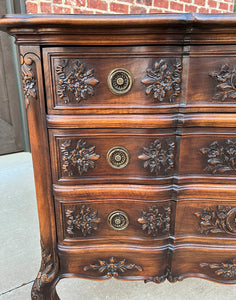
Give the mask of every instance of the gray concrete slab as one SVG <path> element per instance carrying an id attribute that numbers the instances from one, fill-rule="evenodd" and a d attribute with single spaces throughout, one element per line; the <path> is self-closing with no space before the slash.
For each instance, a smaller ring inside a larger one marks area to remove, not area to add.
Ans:
<path id="1" fill-rule="evenodd" d="M 32 166 L 31 157 L 30 153 L 19 153 L 0 157 L 0 238 L 1 242 L 0 253 L 0 300 L 30 300 L 30 293 L 32 282 L 36 277 L 40 263 L 40 255 L 39 232 Z M 113 279 L 106 281 L 93 281 L 81 279 L 62 279 L 57 286 L 58 294 L 62 300 L 130 300 L 151 300 L 155 299 L 168 300 L 230 300 L 236 298 L 236 285 L 223 285 L 200 279 L 189 279 L 173 284 L 166 282 L 159 285 L 151 283 L 145 284 L 142 282 L 126 282 Z"/>

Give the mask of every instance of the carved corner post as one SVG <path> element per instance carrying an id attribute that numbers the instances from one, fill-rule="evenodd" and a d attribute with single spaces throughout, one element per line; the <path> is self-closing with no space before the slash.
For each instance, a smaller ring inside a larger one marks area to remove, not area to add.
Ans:
<path id="1" fill-rule="evenodd" d="M 34 282 L 31 296 L 33 300 L 60 300 L 55 290 L 55 286 L 59 279 L 59 262 L 56 250 L 56 229 L 54 215 L 54 205 L 52 196 L 50 162 L 48 148 L 48 140 L 45 115 L 45 104 L 40 47 L 36 46 L 31 47 L 27 46 L 20 46 L 22 84 L 24 93 L 31 145 L 32 157 L 35 170 L 38 170 L 34 174 L 40 226 L 42 253 L 42 258 L 41 267 L 37 277 Z"/>

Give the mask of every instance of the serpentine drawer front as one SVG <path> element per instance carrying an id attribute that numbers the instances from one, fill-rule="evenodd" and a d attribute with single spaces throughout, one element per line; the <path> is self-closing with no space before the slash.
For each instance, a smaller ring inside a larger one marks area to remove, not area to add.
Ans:
<path id="1" fill-rule="evenodd" d="M 188 277 L 199 277 L 223 283 L 236 283 L 236 77 L 236 23 L 234 15 L 151 15 L 141 16 L 84 16 L 53 15 L 40 17 L 36 16 L 5 16 L 0 19 L 0 28 L 15 36 L 20 48 L 20 61 L 34 168 L 42 248 L 42 264 L 32 289 L 32 299 L 59 299 L 55 287 L 59 279 L 66 277 L 97 279 L 115 278 L 160 283 L 167 279 L 172 283 Z"/>

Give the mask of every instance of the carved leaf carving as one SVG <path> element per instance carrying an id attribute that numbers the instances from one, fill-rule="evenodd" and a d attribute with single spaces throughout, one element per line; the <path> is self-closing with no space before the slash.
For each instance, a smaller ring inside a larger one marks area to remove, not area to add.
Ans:
<path id="1" fill-rule="evenodd" d="M 32 58 L 28 55 L 22 56 L 21 54 L 20 58 L 21 68 L 22 84 L 24 93 L 25 103 L 27 109 L 30 101 L 30 98 L 36 99 L 37 97 L 36 86 L 36 82 L 35 75 L 33 71 L 32 66 L 34 62 Z"/>
<path id="2" fill-rule="evenodd" d="M 148 68 L 146 71 L 146 76 L 141 82 L 148 87 L 146 87 L 146 95 L 153 95 L 154 99 L 161 102 L 164 101 L 174 102 L 176 98 L 180 93 L 181 89 L 181 79 L 182 67 L 181 62 L 177 59 L 175 64 L 169 65 L 166 59 L 160 59 L 162 60 L 156 61 L 152 69 Z"/>
<path id="3" fill-rule="evenodd" d="M 207 166 L 204 170 L 208 171 L 214 174 L 219 173 L 223 173 L 236 170 L 236 142 L 234 142 L 228 139 L 223 143 L 220 144 L 219 142 L 215 141 L 208 147 L 210 148 L 204 148 L 200 149 L 200 151 L 207 159 Z"/>
<path id="4" fill-rule="evenodd" d="M 42 254 L 42 258 L 40 270 L 35 281 L 34 282 L 31 293 L 32 300 L 43 300 L 44 298 L 43 293 L 42 295 L 42 290 L 45 286 L 46 285 L 52 282 L 55 278 L 59 268 L 57 256 L 53 261 L 52 254 L 48 253 L 44 246 L 42 241 L 41 240 Z"/>
<path id="5" fill-rule="evenodd" d="M 150 143 L 151 144 L 147 147 L 143 147 L 143 153 L 137 157 L 139 158 L 139 159 L 144 161 L 144 168 L 148 168 L 151 173 L 160 174 L 165 174 L 169 172 L 174 166 L 174 159 L 175 145 L 174 141 L 170 140 L 166 141 L 161 141 L 157 139 Z"/>
<path id="6" fill-rule="evenodd" d="M 83 206 L 79 209 L 75 211 L 71 209 L 67 209 L 65 210 L 65 214 L 67 218 L 67 225 L 68 225 L 66 230 L 68 234 L 72 234 L 73 235 L 77 233 L 78 232 L 84 236 L 86 236 L 90 234 L 98 228 L 98 223 L 100 223 L 101 219 L 97 217 L 97 210 L 93 211 L 92 210 L 91 208 L 85 205 L 81 205 Z"/>
<path id="7" fill-rule="evenodd" d="M 151 277 L 148 279 L 144 280 L 144 283 L 153 282 L 158 284 L 163 282 L 167 279 L 170 282 L 174 283 L 178 281 L 182 281 L 183 279 L 183 277 L 181 276 L 173 276 L 171 271 L 170 267 L 167 267 L 165 274 L 164 274 L 160 276 L 155 276 Z"/>
<path id="8" fill-rule="evenodd" d="M 118 261 L 113 257 L 111 257 L 107 263 L 105 260 L 98 260 L 98 263 L 93 265 L 93 264 L 86 266 L 82 269 L 85 271 L 93 270 L 98 272 L 101 273 L 106 273 L 106 275 L 108 278 L 113 277 L 117 277 L 121 274 L 119 273 L 123 273 L 129 270 L 134 270 L 143 271 L 143 269 L 141 266 L 134 264 L 130 263 L 126 263 L 126 259 L 121 259 L 123 260 Z"/>
<path id="9" fill-rule="evenodd" d="M 214 71 L 209 73 L 209 76 L 214 79 L 217 83 L 216 88 L 216 92 L 214 96 L 213 95 L 213 100 L 221 100 L 222 102 L 226 100 L 236 100 L 236 87 L 235 68 L 231 67 L 227 64 L 223 64 L 225 65 L 222 65 L 219 72 Z"/>
<path id="10" fill-rule="evenodd" d="M 228 279 L 232 279 L 232 278 L 236 277 L 236 258 L 234 258 L 228 263 L 201 263 L 200 266 L 203 267 L 207 267 L 211 269 L 217 276 L 221 276 Z"/>
<path id="11" fill-rule="evenodd" d="M 148 235 L 157 236 L 155 235 L 166 233 L 164 232 L 169 232 L 170 224 L 170 217 L 171 211 L 170 207 L 164 208 L 163 207 L 159 208 L 159 207 L 155 205 L 150 207 L 145 211 L 142 211 L 142 217 L 138 219 L 138 223 L 142 224 L 142 230 L 146 232 L 147 232 Z"/>
<path id="12" fill-rule="evenodd" d="M 99 159 L 100 155 L 96 154 L 95 151 L 95 146 L 89 147 L 86 141 L 79 139 L 77 142 L 75 147 L 72 146 L 72 140 L 66 140 L 61 144 L 60 148 L 62 156 L 62 168 L 63 172 L 69 176 L 70 176 L 74 175 L 74 171 L 77 170 L 80 175 L 81 175 L 89 171 L 89 169 L 94 168 L 95 168 L 95 161 Z"/>
<path id="13" fill-rule="evenodd" d="M 77 59 L 76 61 L 64 60 L 62 64 L 58 65 L 56 69 L 56 72 L 58 76 L 57 87 L 57 91 L 60 98 L 64 99 L 65 103 L 69 103 L 71 100 L 69 96 L 68 97 L 68 92 L 70 92 L 74 95 L 76 102 L 81 102 L 79 101 L 85 100 L 94 95 L 94 88 L 99 82 L 94 76 L 94 70 L 92 69 L 87 70 L 85 63 L 84 63 Z"/>

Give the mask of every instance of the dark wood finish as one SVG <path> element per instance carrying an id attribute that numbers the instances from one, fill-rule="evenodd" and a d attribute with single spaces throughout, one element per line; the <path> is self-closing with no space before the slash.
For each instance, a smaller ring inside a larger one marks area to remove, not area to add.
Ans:
<path id="1" fill-rule="evenodd" d="M 0 19 L 0 28 L 15 36 L 20 45 L 22 76 L 30 133 L 35 175 L 42 245 L 42 264 L 32 291 L 32 299 L 59 299 L 55 291 L 55 285 L 60 278 L 75 277 L 94 279 L 107 279 L 111 277 L 127 280 L 142 280 L 160 283 L 167 279 L 173 283 L 187 277 L 199 277 L 223 283 L 236 283 L 236 136 L 235 131 L 236 85 L 235 70 L 236 24 L 234 15 L 214 15 L 186 14 L 166 15 L 127 16 L 5 16 Z M 131 89 L 123 94 L 118 93 L 118 89 L 126 89 L 131 82 Z M 110 74 L 117 74 L 109 83 Z"/>

